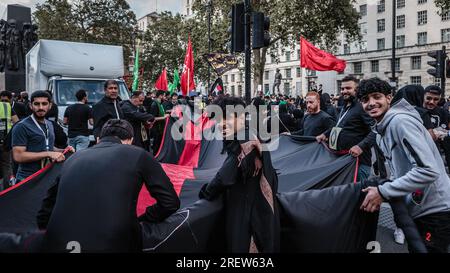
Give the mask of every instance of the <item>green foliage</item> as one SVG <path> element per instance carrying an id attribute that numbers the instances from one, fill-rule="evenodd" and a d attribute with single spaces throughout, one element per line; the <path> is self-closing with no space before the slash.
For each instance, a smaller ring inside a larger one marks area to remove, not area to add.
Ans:
<path id="1" fill-rule="evenodd" d="M 136 17 L 128 4 L 125 0 L 94 0 L 90 1 L 78 0 L 71 1 L 63 0 L 47 0 L 42 4 L 37 4 L 36 10 L 33 14 L 34 21 L 39 27 L 39 32 L 38 34 L 41 39 L 47 39 L 80 42 L 105 44 L 114 45 L 120 45 L 124 47 L 124 62 L 128 65 L 128 58 L 131 54 L 133 46 L 133 41 L 136 31 Z"/>

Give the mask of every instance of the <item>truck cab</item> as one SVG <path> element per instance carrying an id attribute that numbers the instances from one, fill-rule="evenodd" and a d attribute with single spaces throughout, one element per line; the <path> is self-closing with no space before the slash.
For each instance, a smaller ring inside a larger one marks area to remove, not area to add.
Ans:
<path id="1" fill-rule="evenodd" d="M 58 122 L 67 134 L 67 126 L 63 124 L 64 114 L 67 107 L 77 103 L 75 95 L 78 90 L 83 89 L 87 91 L 88 99 L 88 105 L 91 107 L 103 98 L 105 94 L 104 91 L 104 84 L 107 79 L 101 79 L 71 78 L 56 76 L 49 77 L 47 88 L 52 94 L 53 100 L 58 106 Z M 119 87 L 119 96 L 121 100 L 129 100 L 129 91 L 124 81 L 118 78 L 117 82 Z M 91 142 L 95 139 L 91 136 Z M 92 129 L 91 124 L 88 129 Z"/>

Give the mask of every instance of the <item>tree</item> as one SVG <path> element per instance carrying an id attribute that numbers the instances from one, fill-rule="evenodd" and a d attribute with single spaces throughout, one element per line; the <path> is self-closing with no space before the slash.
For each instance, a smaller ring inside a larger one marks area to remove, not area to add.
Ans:
<path id="1" fill-rule="evenodd" d="M 39 37 L 42 39 L 48 39 L 92 43 L 96 43 L 114 45 L 119 45 L 124 47 L 124 63 L 127 64 L 132 51 L 136 34 L 136 17 L 128 4 L 125 0 L 95 0 L 91 1 L 77 0 L 70 1 L 66 0 L 47 0 L 42 4 L 36 4 L 36 10 L 33 14 L 35 22 L 39 27 Z"/>
<path id="2" fill-rule="evenodd" d="M 289 45 L 292 49 L 302 36 L 328 50 L 334 50 L 338 42 L 338 34 L 343 33 L 352 40 L 360 38 L 358 24 L 359 15 L 354 7 L 352 0 L 293 0 L 289 1 L 281 0 L 252 0 L 253 11 L 261 11 L 271 18 L 270 32 L 272 37 L 270 47 L 252 51 L 253 58 L 252 63 L 254 86 L 262 85 L 267 52 L 276 57 L 279 52 Z M 226 47 L 229 37 L 227 30 L 230 24 L 228 16 L 232 4 L 243 1 L 214 0 L 212 22 L 213 51 L 229 51 Z M 191 30 L 206 29 L 208 12 L 205 7 L 208 0 L 195 0 L 193 8 L 196 13 L 195 17 L 188 22 Z M 197 60 L 204 53 L 208 52 L 206 35 L 203 31 L 199 33 L 192 32 L 196 36 L 194 40 Z M 203 71 L 207 63 L 199 61 L 196 69 Z M 208 79 L 201 72 L 202 81 Z"/>
<path id="3" fill-rule="evenodd" d="M 151 25 L 144 34 L 142 41 L 143 52 L 142 53 L 142 66 L 144 69 L 145 84 L 151 89 L 159 76 L 163 68 L 166 67 L 171 77 L 174 69 L 179 69 L 183 63 L 185 54 L 185 50 L 187 42 L 187 36 L 184 27 L 184 22 L 181 14 L 173 15 L 169 12 L 165 12 L 158 15 L 159 16 Z"/>
<path id="4" fill-rule="evenodd" d="M 437 7 L 444 11 L 449 11 L 450 9 L 450 0 L 435 0 L 435 3 Z"/>

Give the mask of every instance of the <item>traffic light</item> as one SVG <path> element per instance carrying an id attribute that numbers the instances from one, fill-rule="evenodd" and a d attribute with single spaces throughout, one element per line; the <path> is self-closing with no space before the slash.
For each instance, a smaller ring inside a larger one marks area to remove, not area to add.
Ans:
<path id="1" fill-rule="evenodd" d="M 447 54 L 442 50 L 437 50 L 435 51 L 428 52 L 428 56 L 436 60 L 431 61 L 428 61 L 427 64 L 435 68 L 429 69 L 427 71 L 428 73 L 436 78 L 440 78 L 444 77 L 445 73 L 445 67 Z"/>
<path id="2" fill-rule="evenodd" d="M 253 15 L 253 41 L 252 45 L 253 49 L 257 49 L 265 47 L 268 47 L 270 44 L 270 39 L 271 39 L 269 31 L 270 25 L 270 18 L 264 15 L 264 13 L 260 12 L 254 12 Z"/>
<path id="3" fill-rule="evenodd" d="M 450 60 L 447 60 L 446 63 L 446 69 L 445 67 L 446 71 L 446 77 L 449 78 L 450 78 Z"/>
<path id="4" fill-rule="evenodd" d="M 240 3 L 232 6 L 232 10 L 229 16 L 231 19 L 231 26 L 228 31 L 231 35 L 231 41 L 230 50 L 232 53 L 239 52 L 244 52 L 245 48 L 245 38 L 244 27 L 245 29 L 244 20 L 245 11 L 244 7 L 244 3 Z"/>

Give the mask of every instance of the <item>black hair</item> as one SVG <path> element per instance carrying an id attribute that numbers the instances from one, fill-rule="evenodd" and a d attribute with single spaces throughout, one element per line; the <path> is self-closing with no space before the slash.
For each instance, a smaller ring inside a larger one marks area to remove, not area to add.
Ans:
<path id="1" fill-rule="evenodd" d="M 30 98 L 30 102 L 33 103 L 34 99 L 37 98 L 47 98 L 50 103 L 52 100 L 51 96 L 49 92 L 49 91 L 44 90 L 40 90 L 32 93 Z"/>
<path id="2" fill-rule="evenodd" d="M 352 81 L 356 83 L 357 85 L 359 82 L 359 81 L 356 77 L 349 75 L 347 76 L 346 76 L 340 81 L 343 82 L 347 82 Z"/>
<path id="3" fill-rule="evenodd" d="M 106 122 L 102 128 L 100 135 L 100 139 L 106 137 L 110 137 L 110 136 L 119 138 L 121 140 L 127 140 L 133 138 L 134 134 L 133 128 L 132 126 L 128 121 L 124 120 L 115 119 L 111 119 Z"/>
<path id="4" fill-rule="evenodd" d="M 161 90 L 158 90 L 156 93 L 156 97 L 158 97 L 165 94 L 165 91 Z"/>
<path id="5" fill-rule="evenodd" d="M 442 94 L 442 90 L 439 86 L 433 85 L 431 85 L 425 88 L 425 93 L 432 93 L 437 95 L 441 95 Z"/>
<path id="6" fill-rule="evenodd" d="M 83 89 L 81 89 L 77 91 L 75 95 L 78 101 L 80 101 L 84 99 L 86 96 L 87 98 L 87 92 Z"/>
<path id="7" fill-rule="evenodd" d="M 139 97 L 139 96 L 144 94 L 144 92 L 140 91 L 135 91 L 133 92 L 131 97 L 134 98 Z"/>
<path id="8" fill-rule="evenodd" d="M 246 105 L 245 103 L 241 98 L 233 97 L 219 97 L 212 103 L 219 106 L 222 110 L 224 117 L 228 116 L 227 115 L 226 110 L 227 106 L 236 106 L 240 105 L 244 107 L 245 109 Z"/>
<path id="9" fill-rule="evenodd" d="M 372 93 L 381 93 L 387 95 L 392 95 L 392 88 L 389 84 L 389 83 L 385 81 L 378 78 L 370 78 L 372 79 L 362 80 L 360 83 L 357 89 L 357 97 L 360 99 Z"/>
<path id="10" fill-rule="evenodd" d="M 12 92 L 8 91 L 1 91 L 0 93 L 0 97 L 9 97 L 7 98 L 11 100 L 12 98 Z"/>
<path id="11" fill-rule="evenodd" d="M 116 80 L 110 79 L 112 80 L 106 80 L 104 84 L 104 90 L 105 90 L 107 89 L 109 85 L 114 85 L 118 86 L 118 82 Z"/>

